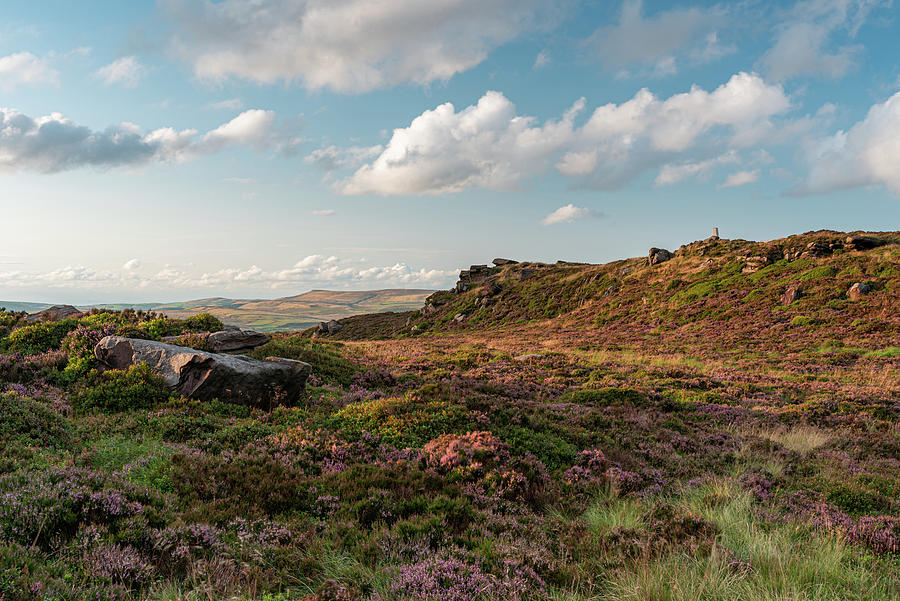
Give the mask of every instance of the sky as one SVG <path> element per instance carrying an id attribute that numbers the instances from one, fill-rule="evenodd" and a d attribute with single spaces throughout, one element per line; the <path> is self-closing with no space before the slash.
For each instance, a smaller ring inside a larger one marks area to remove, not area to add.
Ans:
<path id="1" fill-rule="evenodd" d="M 213 296 L 274 299 L 315 289 L 448 288 L 461 268 L 503 257 L 525 260 L 606 262 L 705 238 L 716 225 L 723 237 L 762 240 L 823 228 L 843 230 L 900 230 L 900 11 L 888 0 L 739 1 L 729 3 L 574 0 L 135 0 L 127 2 L 38 0 L 0 5 L 0 300 L 79 303 L 172 301 Z"/>

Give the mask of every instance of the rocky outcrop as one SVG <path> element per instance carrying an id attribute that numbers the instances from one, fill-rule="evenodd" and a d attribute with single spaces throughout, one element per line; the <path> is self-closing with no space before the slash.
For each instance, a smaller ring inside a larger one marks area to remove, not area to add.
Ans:
<path id="1" fill-rule="evenodd" d="M 122 369 L 144 362 L 161 377 L 173 392 L 204 401 L 215 399 L 268 409 L 279 404 L 292 404 L 299 398 L 311 373 L 311 366 L 304 362 L 280 358 L 269 357 L 261 361 L 241 355 L 217 354 L 159 342 L 118 336 L 106 336 L 94 347 L 94 355 L 105 368 Z"/>
<path id="2" fill-rule="evenodd" d="M 343 325 L 336 320 L 331 320 L 327 322 L 320 322 L 317 328 L 317 333 L 322 334 L 335 334 L 343 328 Z"/>
<path id="3" fill-rule="evenodd" d="M 497 267 L 509 265 L 518 264 L 518 261 L 502 258 L 496 258 L 491 262 Z"/>
<path id="4" fill-rule="evenodd" d="M 72 305 L 54 305 L 44 310 L 30 314 L 25 318 L 26 322 L 56 321 L 68 318 L 79 317 L 84 313 Z"/>
<path id="5" fill-rule="evenodd" d="M 673 254 L 669 250 L 654 247 L 649 250 L 648 257 L 648 264 L 652 266 L 668 261 L 673 258 Z"/>
<path id="6" fill-rule="evenodd" d="M 847 236 L 844 242 L 844 247 L 849 250 L 868 250 L 883 245 L 884 242 L 875 238 L 863 236 L 858 236 L 850 235 L 852 236 Z"/>
<path id="7" fill-rule="evenodd" d="M 816 241 L 808 243 L 805 250 L 800 254 L 803 256 L 813 258 L 821 258 L 829 256 L 833 253 L 834 245 L 823 242 Z"/>
<path id="8" fill-rule="evenodd" d="M 486 265 L 472 265 L 469 269 L 460 271 L 459 280 L 456 285 L 455 289 L 457 293 L 463 293 L 480 284 L 486 280 L 490 275 L 490 268 Z"/>
<path id="9" fill-rule="evenodd" d="M 859 282 L 854 284 L 848 289 L 847 294 L 848 298 L 853 301 L 857 301 L 861 300 L 863 296 L 868 295 L 872 290 L 872 286 L 864 282 Z"/>
<path id="10" fill-rule="evenodd" d="M 789 285 L 786 289 L 782 297 L 781 302 L 782 305 L 787 306 L 791 304 L 802 297 L 803 293 L 802 288 L 798 285 Z"/>
<path id="11" fill-rule="evenodd" d="M 232 326 L 227 326 L 224 330 L 211 333 L 208 338 L 208 342 L 213 352 L 219 353 L 253 349 L 268 342 L 269 338 L 266 334 L 250 330 L 245 330 Z"/>

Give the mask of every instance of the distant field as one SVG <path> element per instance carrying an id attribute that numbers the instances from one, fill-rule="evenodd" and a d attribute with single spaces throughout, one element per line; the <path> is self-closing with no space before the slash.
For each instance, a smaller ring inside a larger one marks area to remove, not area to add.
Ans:
<path id="1" fill-rule="evenodd" d="M 115 304 L 97 305 L 104 308 L 119 310 L 129 307 L 160 312 L 175 318 L 182 318 L 204 312 L 211 313 L 226 323 L 268 332 L 304 329 L 323 321 L 338 319 L 360 314 L 393 311 L 407 311 L 420 308 L 432 290 L 410 289 L 389 289 L 370 291 L 337 291 L 315 290 L 299 295 L 274 299 L 232 299 L 217 297 L 170 303 Z M 47 308 L 50 304 L 0 301 L 0 306 L 12 311 L 23 311 L 34 312 Z"/>

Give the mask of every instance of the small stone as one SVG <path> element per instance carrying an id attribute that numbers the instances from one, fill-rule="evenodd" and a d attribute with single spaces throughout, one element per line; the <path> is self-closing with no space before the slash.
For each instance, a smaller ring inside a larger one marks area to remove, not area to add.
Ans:
<path id="1" fill-rule="evenodd" d="M 787 306 L 791 304 L 797 300 L 802 297 L 803 293 L 802 288 L 798 285 L 789 285 L 786 289 L 782 297 L 781 303 L 783 306 Z"/>
<path id="2" fill-rule="evenodd" d="M 872 287 L 867 283 L 863 282 L 854 283 L 848 290 L 847 295 L 852 301 L 857 301 L 861 300 L 863 296 L 868 295 L 872 291 Z"/>

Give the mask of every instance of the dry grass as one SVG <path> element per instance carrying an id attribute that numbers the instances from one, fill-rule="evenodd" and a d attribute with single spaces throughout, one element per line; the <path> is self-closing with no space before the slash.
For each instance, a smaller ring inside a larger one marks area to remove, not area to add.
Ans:
<path id="1" fill-rule="evenodd" d="M 806 454 L 827 444 L 831 440 L 831 436 L 822 430 L 811 426 L 797 426 L 789 428 L 758 429 L 745 433 L 772 441 L 789 450 L 802 454 Z"/>

